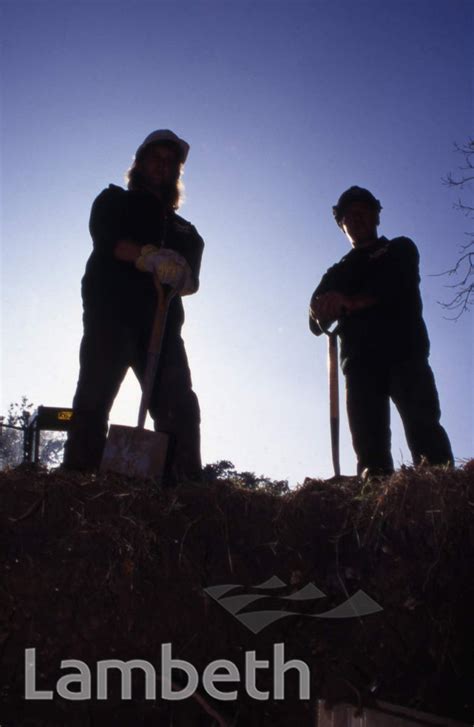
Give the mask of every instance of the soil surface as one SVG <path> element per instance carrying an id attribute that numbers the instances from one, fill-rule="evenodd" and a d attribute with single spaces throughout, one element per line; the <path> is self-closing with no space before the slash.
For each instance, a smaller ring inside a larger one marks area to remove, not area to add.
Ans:
<path id="1" fill-rule="evenodd" d="M 472 723 L 474 719 L 474 581 L 472 574 L 474 543 L 474 460 L 459 468 L 404 468 L 390 477 L 363 485 L 356 477 L 329 481 L 311 479 L 284 496 L 244 489 L 231 481 L 187 482 L 166 491 L 151 483 L 109 475 L 98 476 L 17 468 L 0 472 L 0 727 L 271 727 L 314 727 L 317 698 L 369 706 L 377 699 Z M 97 698 L 100 660 L 147 661 L 150 670 L 132 669 L 129 700 L 124 698 L 119 669 L 107 671 L 107 698 Z M 199 680 L 195 691 L 188 674 L 175 668 L 167 679 L 166 654 L 190 664 Z M 210 662 L 226 659 L 213 682 Z M 190 692 L 184 700 L 178 693 L 188 687 Z M 295 661 L 283 674 L 283 662 Z M 25 699 L 27 671 L 30 693 Z"/>

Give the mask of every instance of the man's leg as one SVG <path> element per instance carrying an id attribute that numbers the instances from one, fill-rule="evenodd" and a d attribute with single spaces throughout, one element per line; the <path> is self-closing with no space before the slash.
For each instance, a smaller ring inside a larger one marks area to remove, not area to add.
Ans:
<path id="1" fill-rule="evenodd" d="M 201 474 L 202 468 L 200 448 L 200 410 L 197 397 L 192 388 L 191 376 L 182 337 L 167 335 L 164 340 L 157 374 L 150 404 L 150 413 L 154 421 L 155 430 L 171 434 L 172 469 L 173 475 L 178 479 L 182 476 L 190 478 L 198 478 Z M 133 367 L 140 381 L 144 368 L 144 362 L 140 361 L 138 365 Z"/>
<path id="2" fill-rule="evenodd" d="M 408 445 L 412 455 L 414 464 L 419 464 L 423 457 L 432 465 L 454 463 L 450 442 L 446 432 L 439 422 L 441 414 L 438 395 L 433 373 L 427 361 L 422 359 L 403 362 L 392 366 L 390 374 L 390 394 L 400 414 L 404 428 Z"/>
<path id="3" fill-rule="evenodd" d="M 97 315 L 84 317 L 84 333 L 80 348 L 80 372 L 76 391 L 73 401 L 73 416 L 65 448 L 63 467 L 68 469 L 89 470 L 99 467 L 106 439 L 108 418 L 113 402 L 128 368 L 128 361 L 131 355 L 131 343 L 127 330 L 111 317 L 110 319 Z"/>
<path id="4" fill-rule="evenodd" d="M 346 373 L 346 392 L 347 410 L 353 445 L 357 458 L 357 473 L 361 474 L 364 469 L 369 468 L 370 472 L 388 474 L 393 472 L 393 462 L 391 454 L 390 407 L 387 376 L 384 366 L 372 364 L 368 367 L 361 365 L 351 367 Z"/>

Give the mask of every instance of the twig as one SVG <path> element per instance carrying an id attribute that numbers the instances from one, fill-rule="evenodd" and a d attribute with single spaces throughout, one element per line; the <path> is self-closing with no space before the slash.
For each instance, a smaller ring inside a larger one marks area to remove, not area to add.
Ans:
<path id="1" fill-rule="evenodd" d="M 45 501 L 46 496 L 44 495 L 35 502 L 20 516 L 16 518 L 9 517 L 9 521 L 16 523 L 21 521 L 27 518 L 38 510 Z"/>
<path id="2" fill-rule="evenodd" d="M 184 542 L 187 535 L 192 526 L 201 520 L 203 520 L 201 516 L 190 522 L 186 528 L 182 538 L 181 541 L 179 554 L 178 561 L 179 565 L 181 565 L 182 555 L 183 554 Z"/>

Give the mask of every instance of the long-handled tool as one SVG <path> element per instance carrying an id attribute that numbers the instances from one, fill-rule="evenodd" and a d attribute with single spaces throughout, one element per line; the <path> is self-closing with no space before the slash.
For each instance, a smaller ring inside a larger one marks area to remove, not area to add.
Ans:
<path id="1" fill-rule="evenodd" d="M 333 466 L 335 477 L 340 477 L 340 466 L 339 429 L 340 416 L 339 409 L 339 390 L 338 367 L 338 352 L 337 327 L 330 331 L 319 322 L 317 323 L 328 337 L 328 368 L 329 390 L 330 420 L 331 444 Z"/>
<path id="2" fill-rule="evenodd" d="M 160 432 L 153 432 L 144 429 L 145 421 L 158 365 L 170 302 L 175 295 L 179 293 L 179 288 L 165 288 L 155 279 L 158 297 L 157 306 L 148 346 L 146 367 L 142 387 L 142 392 L 137 427 L 133 427 L 118 425 L 111 425 L 101 463 L 100 471 L 104 472 L 108 471 L 130 476 L 161 479 L 165 467 L 169 438 L 167 434 Z"/>

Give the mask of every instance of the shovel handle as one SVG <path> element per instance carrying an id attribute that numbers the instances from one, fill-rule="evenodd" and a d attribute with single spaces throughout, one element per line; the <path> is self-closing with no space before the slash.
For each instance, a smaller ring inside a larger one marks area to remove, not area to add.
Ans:
<path id="1" fill-rule="evenodd" d="M 140 429 L 144 428 L 147 413 L 153 388 L 161 351 L 168 312 L 171 301 L 180 291 L 184 283 L 184 274 L 181 283 L 176 287 L 165 286 L 161 284 L 156 276 L 154 276 L 154 281 L 157 292 L 157 305 L 148 346 L 146 367 L 142 385 L 142 394 L 140 404 L 137 427 Z"/>
<path id="2" fill-rule="evenodd" d="M 338 331 L 338 324 L 331 330 L 318 321 L 318 325 L 328 338 L 328 367 L 329 389 L 330 423 L 331 443 L 332 459 L 334 471 L 336 477 L 340 477 L 340 460 L 339 429 L 340 416 L 339 407 L 339 391 L 338 368 L 338 343 L 337 339 Z"/>
<path id="3" fill-rule="evenodd" d="M 337 333 L 333 330 L 328 336 L 328 365 L 329 387 L 330 411 L 331 444 L 333 465 L 335 476 L 340 476 L 339 426 L 340 419 L 339 408 L 339 392 L 338 369 L 338 350 Z"/>

